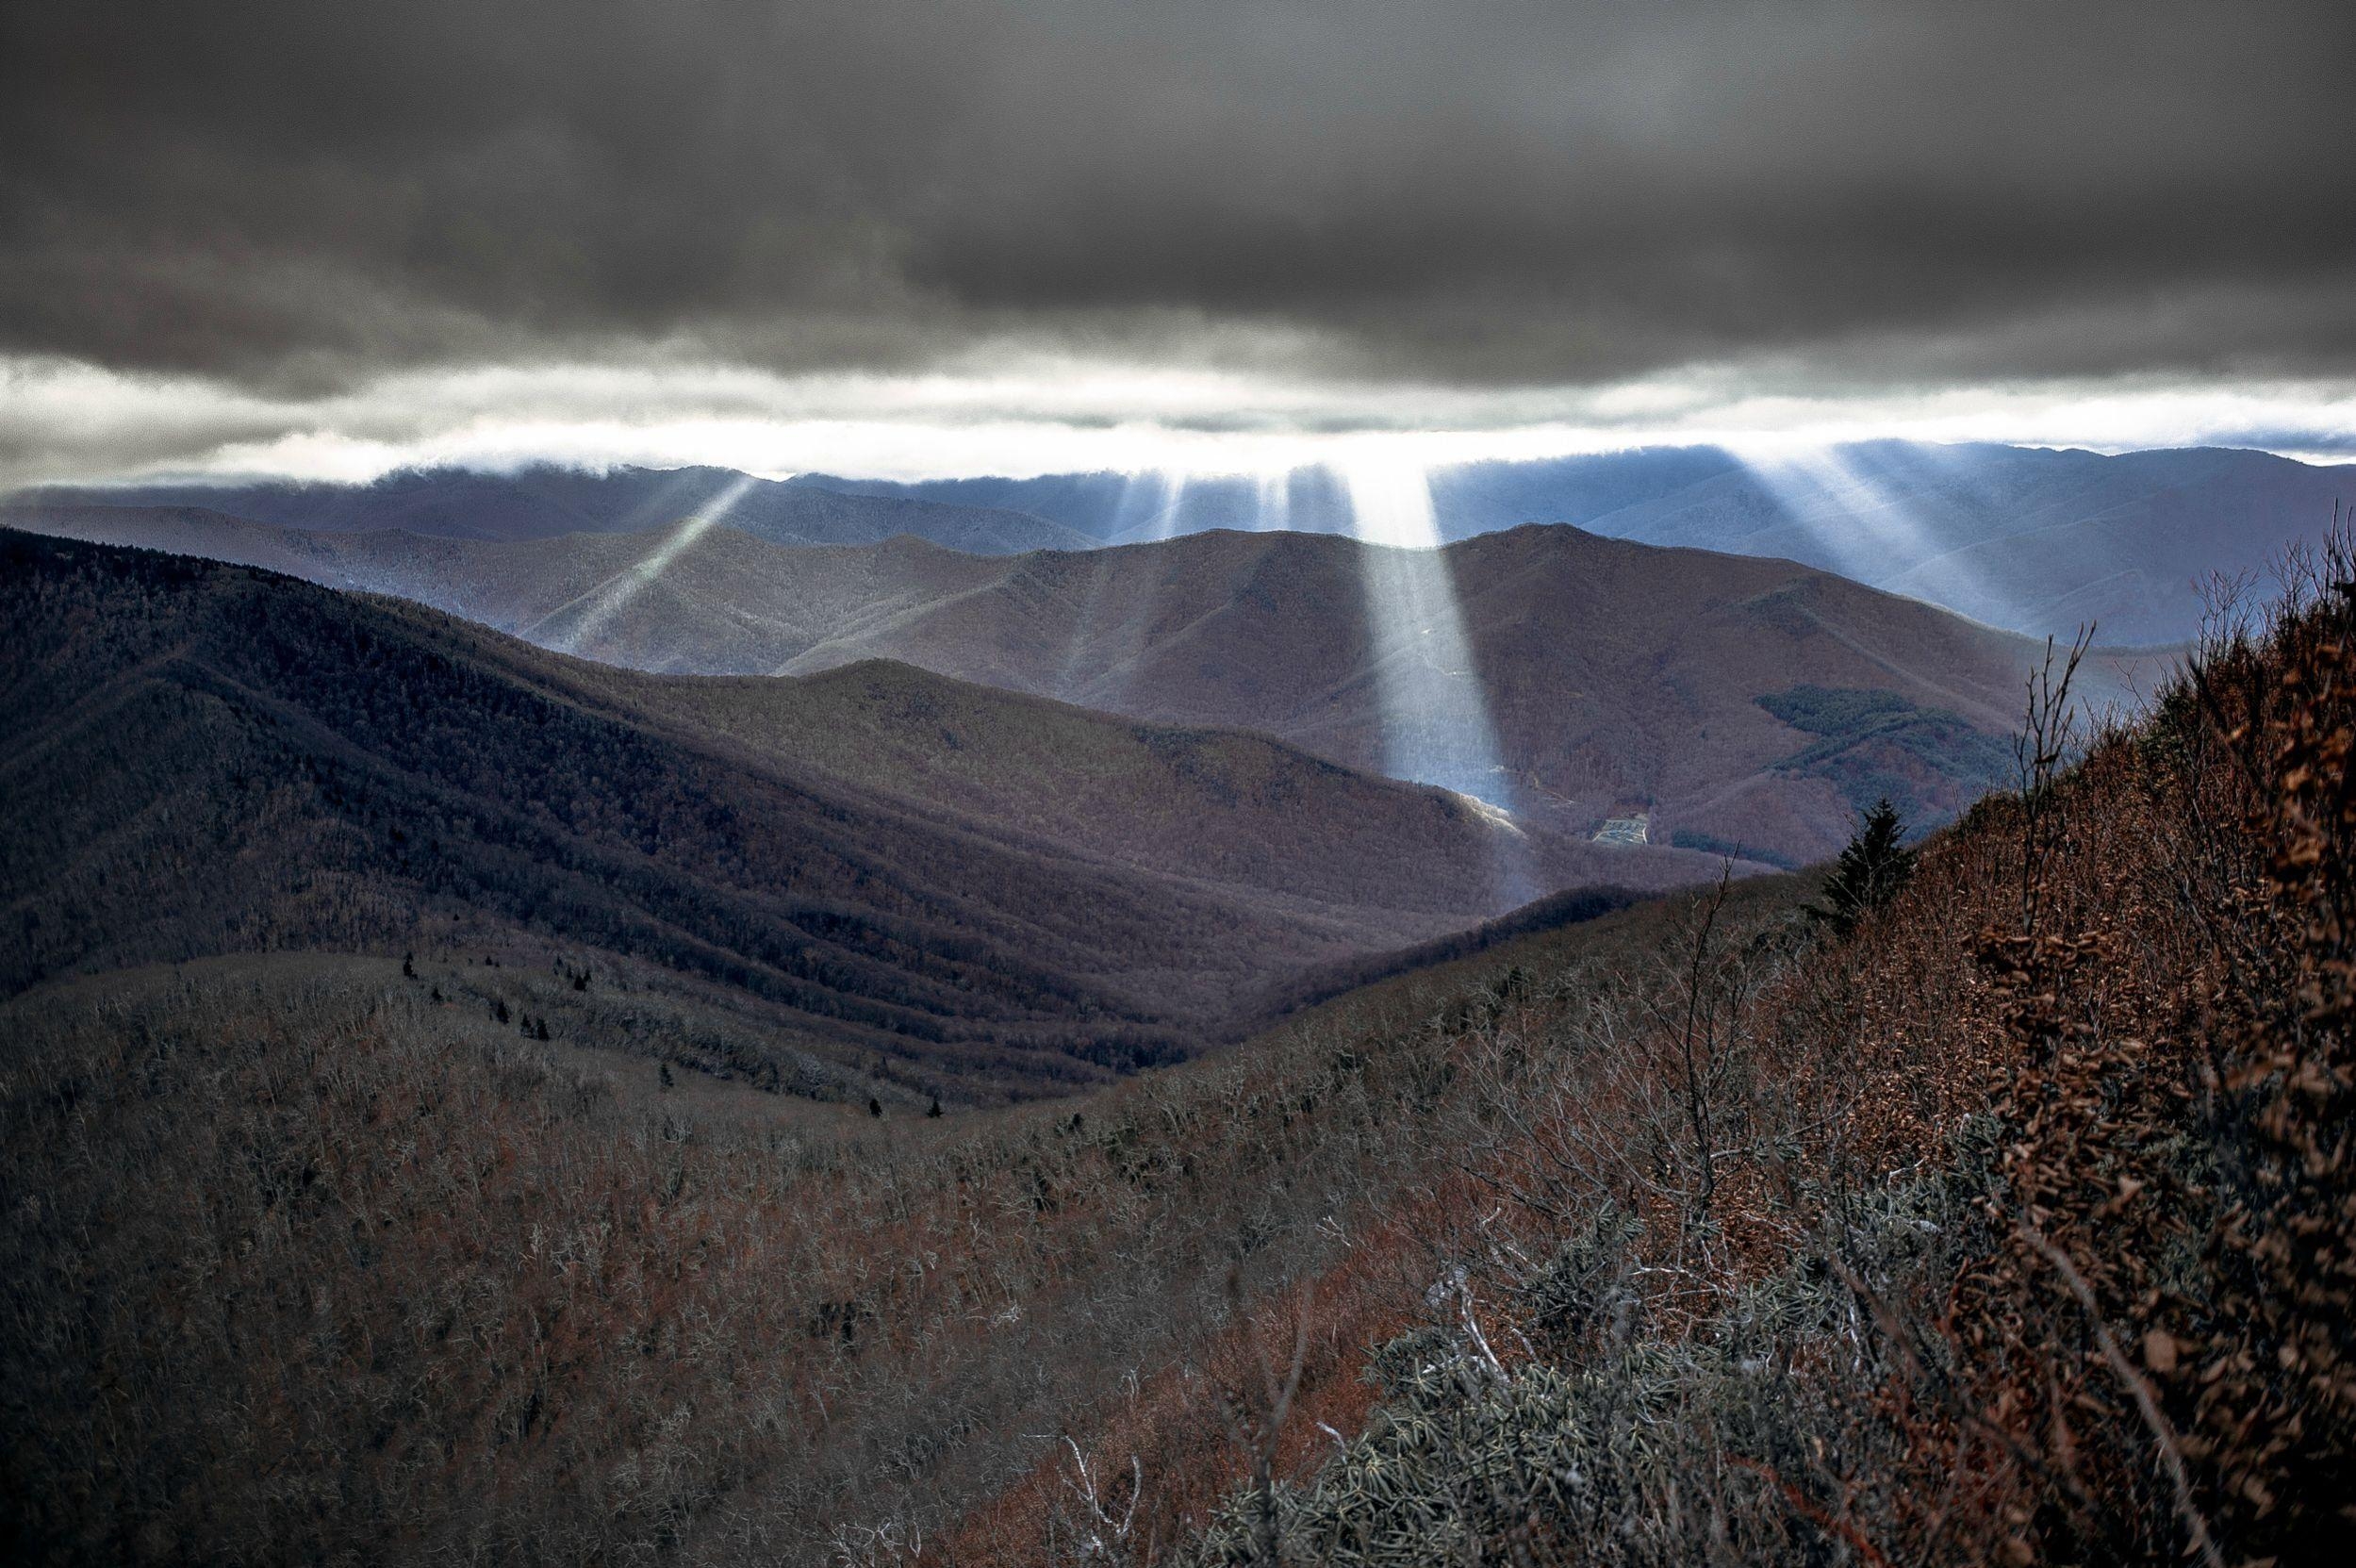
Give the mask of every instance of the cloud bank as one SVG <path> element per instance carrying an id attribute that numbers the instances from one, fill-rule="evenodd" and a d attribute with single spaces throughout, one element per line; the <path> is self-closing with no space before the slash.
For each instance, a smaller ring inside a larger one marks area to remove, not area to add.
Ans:
<path id="1" fill-rule="evenodd" d="M 464 395 L 470 377 L 574 378 L 577 429 L 657 430 L 843 395 L 810 418 L 861 423 L 860 387 L 895 388 L 886 419 L 937 432 L 1035 424 L 1021 388 L 1049 366 L 1158 406 L 1119 410 L 1176 441 L 1213 424 L 1386 427 L 1410 397 L 1436 411 L 1419 424 L 1581 425 L 1619 400 L 1927 405 L 1966 388 L 1988 400 L 2223 395 L 2299 404 L 2289 422 L 2330 425 L 2356 376 L 2356 124 L 2344 106 L 2356 14 L 2328 3 L 1483 5 L 1204 0 L 1189 5 L 562 0 L 342 7 L 225 0 L 201 7 L 12 6 L 0 14 L 1 459 L 19 474 L 99 464 L 200 463 L 284 441 L 463 443 L 478 415 L 402 420 L 394 404 Z M 76 379 L 181 404 L 110 447 L 23 405 Z M 1085 444 L 1124 419 L 1085 409 L 1053 421 Z M 925 413 L 944 379 L 961 383 L 956 420 Z"/>

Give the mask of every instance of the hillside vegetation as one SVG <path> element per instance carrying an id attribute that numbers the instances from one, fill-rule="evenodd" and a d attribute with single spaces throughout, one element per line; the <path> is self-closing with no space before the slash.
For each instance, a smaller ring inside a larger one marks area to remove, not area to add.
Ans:
<path id="1" fill-rule="evenodd" d="M 846 670 L 822 682 L 661 680 L 552 656 L 413 606 L 335 594 L 252 570 L 12 534 L 0 536 L 0 610 L 12 629 L 0 673 L 0 771 L 12 807 L 0 826 L 0 994 L 63 973 L 244 950 L 467 951 L 707 993 L 771 1048 L 714 1049 L 763 1081 L 796 1079 L 814 1053 L 899 1096 L 975 1099 L 1070 1088 L 1193 1051 L 1260 1021 L 1260 998 L 1312 969 L 1433 937 L 1504 912 L 1527 876 L 1545 887 L 1601 880 L 1605 851 L 1519 836 L 1445 793 L 1356 774 L 1259 736 L 1147 727 L 898 669 Z M 1698 875 L 1706 860 L 1686 855 L 1651 862 Z"/>
<path id="2" fill-rule="evenodd" d="M 251 958 L 75 980 L 7 1006 L 0 1496 L 20 1554 L 78 1560 L 1133 1562 L 2308 1562 L 2345 1540 L 2356 1395 L 2350 1174 L 2356 599 L 2344 555 L 2257 640 L 2220 637 L 2142 728 L 2099 736 L 2073 768 L 2052 691 L 2033 709 L 2023 784 L 1922 847 L 1906 885 L 1837 940 L 1804 914 L 1804 879 L 1756 880 L 1523 935 L 1335 999 L 1241 1049 L 1059 1104 L 928 1119 L 648 1078 L 644 1062 L 521 1037 L 483 1002 L 568 994 L 564 980 L 442 960 Z"/>
<path id="3" fill-rule="evenodd" d="M 2297 563 L 2290 599 L 2262 636 L 2218 635 L 2142 727 L 2099 735 L 2075 767 L 2056 680 L 2033 693 L 2020 793 L 1990 800 L 1921 850 L 1909 881 L 1841 941 L 1773 907 L 1705 900 L 1648 966 L 1518 968 L 1429 1022 L 1424 1042 L 1441 1107 L 1406 1130 L 1419 1177 L 1342 1259 L 1238 1319 L 1195 1365 L 967 1523 L 958 1560 L 1170 1560 L 1189 1563 L 2333 1561 L 2356 1532 L 2347 1487 L 2356 1464 L 2356 564 L 2338 539 L 2320 569 Z"/>
<path id="4" fill-rule="evenodd" d="M 0 1541 L 68 1561 L 161 1560 L 834 1561 L 842 1549 L 917 1538 L 1014 1485 L 1050 1446 L 1028 1434 L 1086 1429 L 1181 1366 L 1233 1308 L 1338 1260 L 1400 1188 L 1402 1132 L 1440 1106 L 1446 1072 L 1425 1054 L 1426 1015 L 1457 1004 L 1460 970 L 1417 971 L 1329 1005 L 1245 1048 L 1085 1100 L 943 1116 L 806 1104 L 585 1046 L 618 1007 L 551 975 L 456 963 L 274 954 L 88 977 L 0 1005 Z M 1524 937 L 1521 944 L 1639 955 L 1660 916 L 1647 908 Z M 554 1045 L 524 1037 L 491 1008 L 556 1019 Z"/>

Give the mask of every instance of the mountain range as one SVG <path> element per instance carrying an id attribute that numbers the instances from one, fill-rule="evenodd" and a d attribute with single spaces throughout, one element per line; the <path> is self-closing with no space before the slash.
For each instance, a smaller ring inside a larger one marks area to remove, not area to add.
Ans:
<path id="1" fill-rule="evenodd" d="M 1763 874 L 1830 854 L 1883 795 L 1923 829 L 2018 776 L 2009 734 L 2048 644 L 1804 564 L 1529 524 L 1409 551 L 1322 532 L 1211 530 L 1148 542 L 984 555 L 899 533 L 867 544 L 782 543 L 733 528 L 716 504 L 667 524 L 494 539 L 396 529 L 302 529 L 203 508 L 50 503 L 8 510 L 0 546 L 0 1007 L 14 1292 L 17 1454 L 78 1452 L 119 1431 L 102 1501 L 45 1481 L 40 1528 L 97 1541 L 157 1497 L 227 1500 L 92 1560 L 266 1537 L 298 1475 L 344 1556 L 390 1538 L 444 1557 L 562 1537 L 568 1555 L 663 1557 L 683 1517 L 726 1560 L 840 1560 L 848 1519 L 916 1518 L 957 1561 L 1038 1562 L 1067 1538 L 1050 1507 L 1094 1475 L 1194 1477 L 1183 1498 L 1146 1494 L 1170 1538 L 1235 1514 L 1229 1387 L 1317 1346 L 1289 1463 L 1413 1480 L 1418 1519 L 1492 1448 L 1424 1443 L 1411 1379 L 1452 1342 L 1416 1327 L 1435 1305 L 1478 1332 L 1458 1259 L 1506 1268 L 1477 1309 L 1514 1331 L 1513 1389 L 1602 1388 L 1622 1411 L 1646 1397 L 1561 1359 L 1561 1323 L 1613 1337 L 1592 1281 L 1633 1278 L 1612 1194 L 1655 1192 L 1680 1227 L 1703 1201 L 1777 1246 L 1803 1203 L 1836 1235 L 2029 1069 L 1985 1022 L 2022 1016 L 1985 956 L 2027 899 L 2100 958 L 2114 916 L 2145 922 L 2119 959 L 2186 951 L 2231 900 L 2132 897 L 2162 871 L 2289 863 L 2230 850 L 2163 792 L 2196 766 L 2211 800 L 2239 754 L 2188 739 L 2183 700 L 2059 784 L 2047 858 L 2123 852 L 2122 872 L 2027 882 L 2018 801 L 2002 798 L 1911 852 L 1848 937 L 1803 912 L 1853 873 Z M 1704 1363 L 1639 1319 L 1635 1380 L 1669 1368 L 1715 1411 L 1753 1322 L 1743 1285 Z M 2166 653 L 2097 648 L 2078 683 L 2092 704 L 2153 688 Z M 2105 961 L 2072 969 L 2073 1006 L 2177 996 Z M 1971 1276 L 1950 1272 L 1905 1296 L 1926 1345 Z M 1966 1188 L 1898 1231 L 1907 1246 L 1975 1225 Z M 1551 1444 L 1592 1401 L 1540 1405 L 1516 1432 Z M 2070 1173 L 2094 1232 L 2117 1186 L 2090 1164 Z M 615 1476 L 674 1479 L 622 1515 Z M 1663 1270 L 1725 1249 L 1713 1217 Z M 1846 1307 L 1806 1314 L 1838 1351 Z"/>
<path id="2" fill-rule="evenodd" d="M 2111 645 L 2172 645 L 2198 636 L 2222 586 L 2255 603 L 2273 589 L 2268 573 L 2285 547 L 2313 546 L 2342 504 L 2356 501 L 2344 470 L 2240 449 L 2210 448 L 2102 454 L 2081 450 L 1882 442 L 1740 454 L 1722 447 L 1646 448 L 1541 460 L 1440 466 L 1426 474 L 1436 536 L 1451 541 L 1532 523 L 1571 524 L 1609 537 L 1796 560 L 2028 635 L 2069 638 L 2090 625 Z M 1308 466 L 1270 475 L 1100 472 L 900 482 L 809 473 L 770 481 L 718 468 L 585 470 L 535 465 L 503 473 L 447 468 L 393 472 L 365 486 L 271 481 L 53 487 L 17 492 L 13 509 L 96 505 L 200 508 L 255 522 L 324 533 L 398 531 L 506 543 L 582 533 L 639 533 L 692 518 L 783 545 L 863 545 L 904 535 L 968 553 L 1005 554 L 1142 542 L 1214 530 L 1359 534 L 1349 486 L 1334 469 Z"/>
<path id="3" fill-rule="evenodd" d="M 324 590 L 254 569 L 0 533 L 0 616 L 11 629 L 0 672 L 0 783 L 12 805 L 0 828 L 0 988 L 12 992 L 58 974 L 239 951 L 463 949 L 544 971 L 553 966 L 670 998 L 726 1062 L 765 1081 L 855 1081 L 972 1098 L 1063 1087 L 1193 1052 L 1260 1019 L 1261 1001 L 1320 969 L 1463 929 L 1550 888 L 1616 882 L 1658 886 L 1707 874 L 1708 857 L 1662 849 L 1629 854 L 1511 826 L 1447 792 L 1359 773 L 1259 734 L 1137 723 L 868 660 L 805 680 L 657 677 L 560 656 L 411 603 Z"/>
<path id="4" fill-rule="evenodd" d="M 2284 547 L 2318 540 L 2340 504 L 2356 501 L 2347 471 L 2248 450 L 2215 448 L 2101 454 L 2079 450 L 1884 441 L 1746 456 L 1720 447 L 1639 449 L 1527 462 L 1492 462 L 1436 468 L 1427 476 L 1438 536 L 1453 540 L 1534 522 L 1571 524 L 1612 537 L 1797 560 L 2027 635 L 2069 637 L 2090 624 L 2108 644 L 2176 644 L 2199 634 L 2216 579 L 2248 582 L 2252 602 L 2272 591 L 2266 575 Z M 1348 489 L 1331 470 L 1307 468 L 1270 477 L 1092 473 L 899 484 L 809 474 L 794 483 L 848 493 L 1032 512 L 1107 543 L 1218 528 L 1354 532 Z"/>
<path id="5" fill-rule="evenodd" d="M 1524 829 L 1575 838 L 1606 835 L 1799 865 L 1837 850 L 1862 806 L 1886 794 L 1921 825 L 1944 819 L 2009 774 L 2022 675 L 2043 645 L 1792 562 L 1644 546 L 1556 526 L 1479 536 L 1435 553 L 1396 552 L 1326 534 L 1205 532 L 1150 544 L 1008 556 L 976 556 L 901 537 L 873 546 L 782 548 L 721 525 L 495 542 L 407 534 L 288 531 L 189 508 L 49 508 L 14 517 L 49 532 L 261 566 L 333 586 L 396 594 L 553 649 L 633 668 L 673 673 L 804 676 L 875 658 L 1152 723 L 1256 730 L 1350 769 L 1438 782 L 1511 810 Z M 2156 660 L 2104 655 L 2089 667 L 2082 689 L 2097 702 L 2128 699 Z"/>
<path id="6" fill-rule="evenodd" d="M 713 466 L 663 470 L 620 466 L 593 470 L 535 464 L 508 472 L 453 468 L 399 470 L 361 485 L 272 480 L 247 483 L 44 487 L 16 492 L 12 505 L 85 504 L 199 507 L 256 522 L 324 532 L 395 530 L 453 538 L 514 541 L 581 533 L 634 533 L 701 516 L 724 516 L 730 527 L 782 545 L 865 544 L 906 534 L 973 553 L 1009 553 L 1038 549 L 1089 547 L 1095 538 L 1031 514 L 914 497 L 858 494 L 776 482 Z"/>

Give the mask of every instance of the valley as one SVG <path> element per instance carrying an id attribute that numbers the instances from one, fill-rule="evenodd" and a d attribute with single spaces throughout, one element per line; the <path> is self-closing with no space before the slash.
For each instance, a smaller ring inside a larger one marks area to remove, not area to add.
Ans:
<path id="1" fill-rule="evenodd" d="M 1231 1048 L 1040 1102 L 930 1107 L 881 1078 L 799 1093 L 697 1058 L 717 992 L 658 965 L 595 955 L 584 969 L 477 928 L 413 951 L 255 950 L 59 977 L 0 1002 L 6 1299 L 43 1337 L 6 1339 L 14 1529 L 72 1555 L 453 1556 L 1031 1564 L 1096 1540 L 1136 1560 L 1254 1565 L 1272 1527 L 1284 1557 L 1406 1568 L 1470 1539 L 1503 1556 L 1545 1509 L 1566 1561 L 1638 1543 L 1660 1562 L 1710 1551 L 1814 1552 L 1830 1516 L 1897 1561 L 2020 1539 L 2020 1514 L 2065 1496 L 2064 1455 L 2090 1477 L 2072 1529 L 2130 1560 L 2174 1528 L 2146 1422 L 2166 1399 L 2218 1527 L 2290 1550 L 2336 1535 L 2328 1510 L 2256 1503 L 2247 1479 L 2331 1471 L 2348 1426 L 2315 1416 L 2265 1448 L 2218 1440 L 2303 1393 L 2274 1375 L 2285 1350 L 2343 1365 L 2345 1319 L 2299 1314 L 2317 1276 L 2265 1248 L 2187 1255 L 2186 1234 L 2323 1232 L 2345 1182 L 2320 1148 L 2347 1098 L 2255 1074 L 2246 1118 L 2182 1087 L 2221 1042 L 2242 1065 L 2293 1038 L 2345 1054 L 2349 602 L 2345 578 L 2265 642 L 2214 650 L 2201 677 L 2225 717 L 2173 685 L 2148 719 L 1934 836 L 1845 936 L 1809 917 L 1822 876 L 1764 876 L 1528 925 L 1318 998 Z M 646 679 L 567 663 L 402 606 L 94 547 L 13 544 L 12 577 L 78 622 L 109 582 L 187 634 L 179 592 L 284 598 L 318 650 L 339 611 L 391 670 L 402 640 L 589 712 Z M 835 679 L 903 716 L 905 670 L 857 665 Z M 2106 1330 L 2137 1347 L 2149 1406 L 2101 1352 Z M 1792 716 L 1819 728 L 1885 717 L 1809 696 Z M 2039 1238 L 2104 1296 L 2097 1318 L 2036 1247 Z M 1716 1465 L 1711 1516 L 1669 1506 Z M 244 614 L 252 679 L 281 647 Z M 2245 716 L 2268 736 L 2253 767 L 2228 740 Z M 30 1452 L 89 1455 L 71 1489 Z M 2133 1286 L 2164 1267 L 2199 1286 L 2180 1296 Z M 497 701 L 509 724 L 547 733 L 519 694 Z M 1863 1486 L 1818 1443 L 1895 1479 Z M 2003 1416 L 1938 1421 L 1950 1397 Z"/>
<path id="2" fill-rule="evenodd" d="M 2356 1533 L 2356 142 L 2348 0 L 2171 0 L 2167 6 L 1434 0 L 212 2 L 0 5 L 0 1568 L 2339 1568 Z"/>
<path id="3" fill-rule="evenodd" d="M 10 725 L 0 766 L 10 795 L 0 975 L 13 991 L 57 973 L 258 949 L 456 950 L 472 946 L 512 966 L 615 973 L 726 1015 L 705 1054 L 765 1082 L 831 1077 L 840 1097 L 987 1098 L 1068 1088 L 1198 1050 L 1260 1021 L 1260 1000 L 1309 970 L 1460 930 L 1553 888 L 1610 883 L 1651 888 L 1708 874 L 1702 852 L 1623 854 L 1498 821 L 1447 793 L 1358 773 L 1255 734 L 1141 724 L 872 661 L 801 680 L 655 677 L 559 657 L 401 602 L 341 595 L 246 569 L 11 534 L 0 540 L 11 644 L 0 693 Z"/>

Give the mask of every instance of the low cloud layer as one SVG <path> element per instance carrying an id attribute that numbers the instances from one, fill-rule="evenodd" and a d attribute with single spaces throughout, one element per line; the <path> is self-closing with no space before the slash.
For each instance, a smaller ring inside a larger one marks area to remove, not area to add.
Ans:
<path id="1" fill-rule="evenodd" d="M 2356 385 L 2305 380 L 2190 387 L 2161 378 L 1898 389 L 1761 390 L 1739 373 L 1669 375 L 1591 388 L 1350 384 L 1035 361 L 1014 373 L 911 376 L 865 372 L 785 375 L 737 368 L 622 368 L 591 364 L 394 371 L 333 393 L 241 388 L 220 380 L 105 371 L 69 362 L 0 363 L 0 487 L 102 476 L 262 474 L 360 481 L 397 468 L 451 464 L 495 469 L 548 459 L 588 466 L 717 464 L 775 477 L 801 470 L 900 478 L 1112 470 L 1202 473 L 1259 471 L 1370 457 L 1431 465 L 1660 444 L 1722 444 L 1761 452 L 1875 437 L 2084 446 L 2107 451 L 2223 443 L 2330 461 L 2356 460 Z"/>
<path id="2" fill-rule="evenodd" d="M 1061 360 L 1355 388 L 1335 406 L 1397 388 L 1597 389 L 1708 369 L 1790 392 L 1837 386 L 1926 396 L 1943 387 L 2128 378 L 2345 385 L 2356 372 L 2356 119 L 2344 105 L 2356 13 L 2328 3 L 1476 5 L 1207 0 L 1188 6 L 693 0 L 421 0 L 360 8 L 224 0 L 207 6 L 11 6 L 0 37 L 0 355 L 24 366 L 180 378 L 227 398 L 320 405 L 403 376 L 551 364 L 653 374 L 994 378 L 1005 363 Z M 35 438 L 16 419 L 17 466 Z"/>

